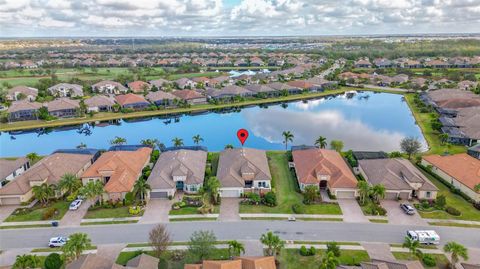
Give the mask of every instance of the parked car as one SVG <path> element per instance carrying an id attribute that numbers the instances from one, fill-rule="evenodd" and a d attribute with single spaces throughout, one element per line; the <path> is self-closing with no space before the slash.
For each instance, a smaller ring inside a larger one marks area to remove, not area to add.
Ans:
<path id="1" fill-rule="evenodd" d="M 288 219 L 288 221 L 296 221 L 296 220 L 295 216 L 289 216 Z"/>
<path id="2" fill-rule="evenodd" d="M 83 200 L 79 199 L 77 199 L 73 201 L 72 202 L 69 207 L 69 210 L 77 210 L 81 205 Z"/>
<path id="3" fill-rule="evenodd" d="M 401 203 L 400 206 L 403 211 L 407 214 L 410 215 L 414 215 L 415 213 L 415 208 L 408 204 Z"/>
<path id="4" fill-rule="evenodd" d="M 67 243 L 68 239 L 67 237 L 63 237 L 59 236 L 60 237 L 56 237 L 50 238 L 48 246 L 51 248 L 57 247 L 61 247 Z"/>

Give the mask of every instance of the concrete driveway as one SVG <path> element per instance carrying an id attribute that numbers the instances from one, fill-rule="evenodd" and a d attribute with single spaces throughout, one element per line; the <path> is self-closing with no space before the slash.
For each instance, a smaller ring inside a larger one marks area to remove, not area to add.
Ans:
<path id="1" fill-rule="evenodd" d="M 174 202 L 173 198 L 172 200 L 164 199 L 150 199 L 147 203 L 146 209 L 143 216 L 142 217 L 139 222 L 140 223 L 152 223 L 167 222 L 169 221 L 168 216 L 170 210 Z"/>
<path id="2" fill-rule="evenodd" d="M 365 242 L 361 244 L 367 252 L 369 255 L 371 259 L 390 260 L 395 260 L 394 256 L 393 255 L 390 250 L 390 245 L 385 243 L 367 243 Z"/>
<path id="3" fill-rule="evenodd" d="M 343 221 L 345 222 L 364 223 L 368 223 L 369 221 L 363 213 L 356 199 L 337 199 L 338 203 L 342 211 L 343 215 Z"/>
<path id="4" fill-rule="evenodd" d="M 221 221 L 237 221 L 241 220 L 240 216 L 239 215 L 239 205 L 240 199 L 238 198 L 222 198 L 220 208 L 220 212 L 218 220 Z"/>
<path id="5" fill-rule="evenodd" d="M 91 200 L 86 200 L 84 201 L 83 201 L 81 206 L 76 210 L 68 210 L 66 214 L 64 216 L 60 221 L 60 225 L 63 226 L 73 227 L 76 226 L 80 226 L 81 221 L 87 212 L 89 207 L 92 205 L 93 201 Z"/>
<path id="6" fill-rule="evenodd" d="M 14 212 L 17 207 L 18 206 L 0 206 L 0 223 L 1 223 L 9 216 Z"/>
<path id="7" fill-rule="evenodd" d="M 429 224 L 424 220 L 422 219 L 418 213 L 411 215 L 406 215 L 400 207 L 400 202 L 393 200 L 381 200 L 381 206 L 387 210 L 387 215 L 389 223 L 400 225 L 424 226 L 426 226 Z"/>

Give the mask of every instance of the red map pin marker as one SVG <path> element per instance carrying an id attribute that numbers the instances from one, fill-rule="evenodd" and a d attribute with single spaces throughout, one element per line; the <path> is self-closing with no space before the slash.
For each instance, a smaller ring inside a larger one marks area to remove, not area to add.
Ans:
<path id="1" fill-rule="evenodd" d="M 239 129 L 237 132 L 237 136 L 240 141 L 242 145 L 243 146 L 245 142 L 248 137 L 249 134 L 247 130 L 245 129 Z"/>

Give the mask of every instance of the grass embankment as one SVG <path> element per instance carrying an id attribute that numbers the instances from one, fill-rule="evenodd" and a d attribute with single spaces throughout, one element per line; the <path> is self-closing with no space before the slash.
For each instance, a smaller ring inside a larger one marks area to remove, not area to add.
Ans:
<path id="1" fill-rule="evenodd" d="M 40 221 L 46 221 L 43 219 L 44 213 L 52 208 L 56 209 L 57 214 L 54 214 L 51 220 L 60 220 L 65 214 L 68 210 L 70 203 L 65 201 L 57 201 L 55 202 L 51 202 L 45 207 L 39 203 L 29 209 L 25 209 L 19 208 L 6 219 L 5 222 L 17 222 Z"/>
<path id="2" fill-rule="evenodd" d="M 275 188 L 277 199 L 277 206 L 273 207 L 262 205 L 240 205 L 240 213 L 278 213 L 293 214 L 292 206 L 295 204 L 303 204 L 303 196 L 300 194 L 297 182 L 288 166 L 288 157 L 284 151 L 269 151 L 267 154 L 270 170 L 272 177 L 272 188 Z M 304 205 L 305 210 L 305 214 L 317 214 L 340 215 L 342 214 L 340 207 L 336 204 L 315 204 L 313 205 Z"/>
<path id="3" fill-rule="evenodd" d="M 301 256 L 298 249 L 283 249 L 278 259 L 280 263 L 280 269 L 294 268 L 298 268 L 309 269 L 318 268 L 322 258 L 325 254 L 325 250 L 317 250 L 316 255 L 312 256 Z M 360 264 L 360 262 L 369 261 L 370 258 L 367 252 L 362 250 L 341 250 L 341 256 L 338 258 L 341 265 L 347 265 L 351 266 Z"/>
<path id="4" fill-rule="evenodd" d="M 5 124 L 5 123 L 0 124 L 0 131 L 10 131 L 62 126 L 79 124 L 97 121 L 105 121 L 117 119 L 124 119 L 144 117 L 188 113 L 200 112 L 208 110 L 219 109 L 234 107 L 240 107 L 254 105 L 300 100 L 344 93 L 346 91 L 351 89 L 349 88 L 340 88 L 340 89 L 323 92 L 308 93 L 264 99 L 252 99 L 240 102 L 214 105 L 212 104 L 197 105 L 187 108 L 177 108 L 148 111 L 141 111 L 129 113 L 124 113 L 104 112 L 95 114 L 93 117 L 88 116 L 81 118 L 58 119 L 53 121 L 45 122 L 47 121 L 38 120 L 14 122 Z"/>

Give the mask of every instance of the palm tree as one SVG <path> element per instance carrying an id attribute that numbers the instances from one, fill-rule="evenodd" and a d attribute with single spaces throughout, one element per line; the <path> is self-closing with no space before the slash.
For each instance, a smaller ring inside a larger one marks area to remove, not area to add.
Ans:
<path id="1" fill-rule="evenodd" d="M 184 145 L 183 143 L 183 139 L 176 137 L 172 139 L 172 141 L 175 147 L 180 147 Z"/>
<path id="2" fill-rule="evenodd" d="M 58 184 L 58 188 L 62 191 L 66 191 L 64 192 L 68 195 L 71 194 L 77 190 L 82 186 L 81 182 L 75 175 L 70 173 L 65 173 L 61 178 Z"/>
<path id="3" fill-rule="evenodd" d="M 41 264 L 39 257 L 35 255 L 30 255 L 24 254 L 22 255 L 17 255 L 16 258 L 15 262 L 12 268 L 17 269 L 37 268 L 40 267 L 40 262 Z"/>
<path id="4" fill-rule="evenodd" d="M 357 186 L 359 193 L 360 202 L 363 206 L 364 205 L 368 196 L 371 191 L 371 187 L 370 186 L 367 182 L 362 180 L 363 181 L 358 181 Z"/>
<path id="5" fill-rule="evenodd" d="M 145 194 L 147 191 L 151 190 L 151 187 L 144 179 L 140 179 L 135 182 L 133 190 L 134 197 L 136 197 L 138 193 L 139 195 L 140 193 L 140 198 L 142 203 L 144 202 Z"/>
<path id="6" fill-rule="evenodd" d="M 376 202 L 379 202 L 379 199 L 383 199 L 385 197 L 386 191 L 385 186 L 381 184 L 377 184 L 372 187 L 371 192 L 372 196 Z"/>
<path id="7" fill-rule="evenodd" d="M 209 193 L 210 191 L 211 197 L 212 197 L 215 204 L 217 204 L 219 194 L 219 190 L 221 186 L 221 185 L 217 177 L 213 176 L 214 177 L 210 177 L 206 183 L 206 187 L 208 191 Z"/>
<path id="8" fill-rule="evenodd" d="M 229 251 L 230 256 L 240 256 L 241 252 L 243 254 L 245 253 L 245 249 L 243 244 L 235 240 L 231 240 L 233 241 L 228 241 Z"/>
<path id="9" fill-rule="evenodd" d="M 198 134 L 192 137 L 194 144 L 199 145 L 199 143 L 204 141 L 204 139 Z"/>
<path id="10" fill-rule="evenodd" d="M 46 183 L 43 183 L 43 184 L 35 186 L 32 187 L 33 194 L 36 199 L 40 201 L 44 205 L 46 205 L 51 197 L 54 196 L 55 193 L 54 188 L 53 186 Z"/>
<path id="11" fill-rule="evenodd" d="M 115 138 L 114 139 L 110 141 L 110 144 L 115 146 L 116 145 L 123 145 L 127 143 L 127 140 L 126 139 L 121 137 L 115 136 Z"/>
<path id="12" fill-rule="evenodd" d="M 327 145 L 327 141 L 325 137 L 321 136 L 319 136 L 315 142 L 315 146 L 316 145 L 323 149 L 324 147 L 325 149 Z"/>
<path id="13" fill-rule="evenodd" d="M 91 181 L 89 182 L 80 189 L 80 193 L 88 199 L 95 200 L 100 200 L 98 199 L 104 192 L 104 187 L 102 183 L 100 181 L 96 180 L 97 181 Z"/>
<path id="14" fill-rule="evenodd" d="M 81 142 L 80 144 L 75 147 L 78 149 L 83 149 L 87 148 L 87 145 L 85 143 Z"/>
<path id="15" fill-rule="evenodd" d="M 28 154 L 27 153 L 26 157 L 31 163 L 32 165 L 37 161 L 41 158 L 40 157 L 37 153 L 33 152 Z"/>
<path id="16" fill-rule="evenodd" d="M 154 148 L 160 143 L 158 139 L 144 139 L 139 142 L 143 145 L 148 146 L 152 148 Z"/>
<path id="17" fill-rule="evenodd" d="M 339 261 L 337 257 L 335 256 L 333 252 L 327 252 L 323 258 L 322 259 L 319 268 L 322 269 L 334 269 L 339 265 Z"/>
<path id="18" fill-rule="evenodd" d="M 66 244 L 62 247 L 63 254 L 67 261 L 72 261 L 77 259 L 82 253 L 84 251 L 91 247 L 91 241 L 86 233 L 75 233 L 71 235 L 70 235 L 69 239 Z"/>
<path id="19" fill-rule="evenodd" d="M 260 240 L 262 244 L 267 246 L 266 252 L 267 256 L 274 256 L 283 248 L 284 244 L 282 240 L 276 235 L 274 235 L 270 230 L 267 234 L 262 234 Z"/>
<path id="20" fill-rule="evenodd" d="M 458 262 L 460 257 L 464 259 L 464 260 L 468 260 L 469 259 L 468 252 L 467 248 L 466 248 L 462 245 L 455 242 L 448 242 L 444 247 L 444 251 L 448 253 L 451 253 L 451 261 L 450 265 L 451 269 L 455 269 L 455 266 L 457 262 Z"/>
<path id="21" fill-rule="evenodd" d="M 294 135 L 289 131 L 284 131 L 282 134 L 282 135 L 284 139 L 283 143 L 285 144 L 285 149 L 288 150 L 288 142 L 293 142 Z"/>
<path id="22" fill-rule="evenodd" d="M 406 236 L 404 242 L 402 246 L 409 249 L 410 256 L 413 258 L 414 255 L 418 253 L 418 249 L 420 245 L 420 244 L 418 240 L 411 239 L 410 237 Z"/>
<path id="23" fill-rule="evenodd" d="M 228 145 L 225 145 L 224 149 L 232 149 L 235 147 L 231 144 L 226 144 Z"/>

